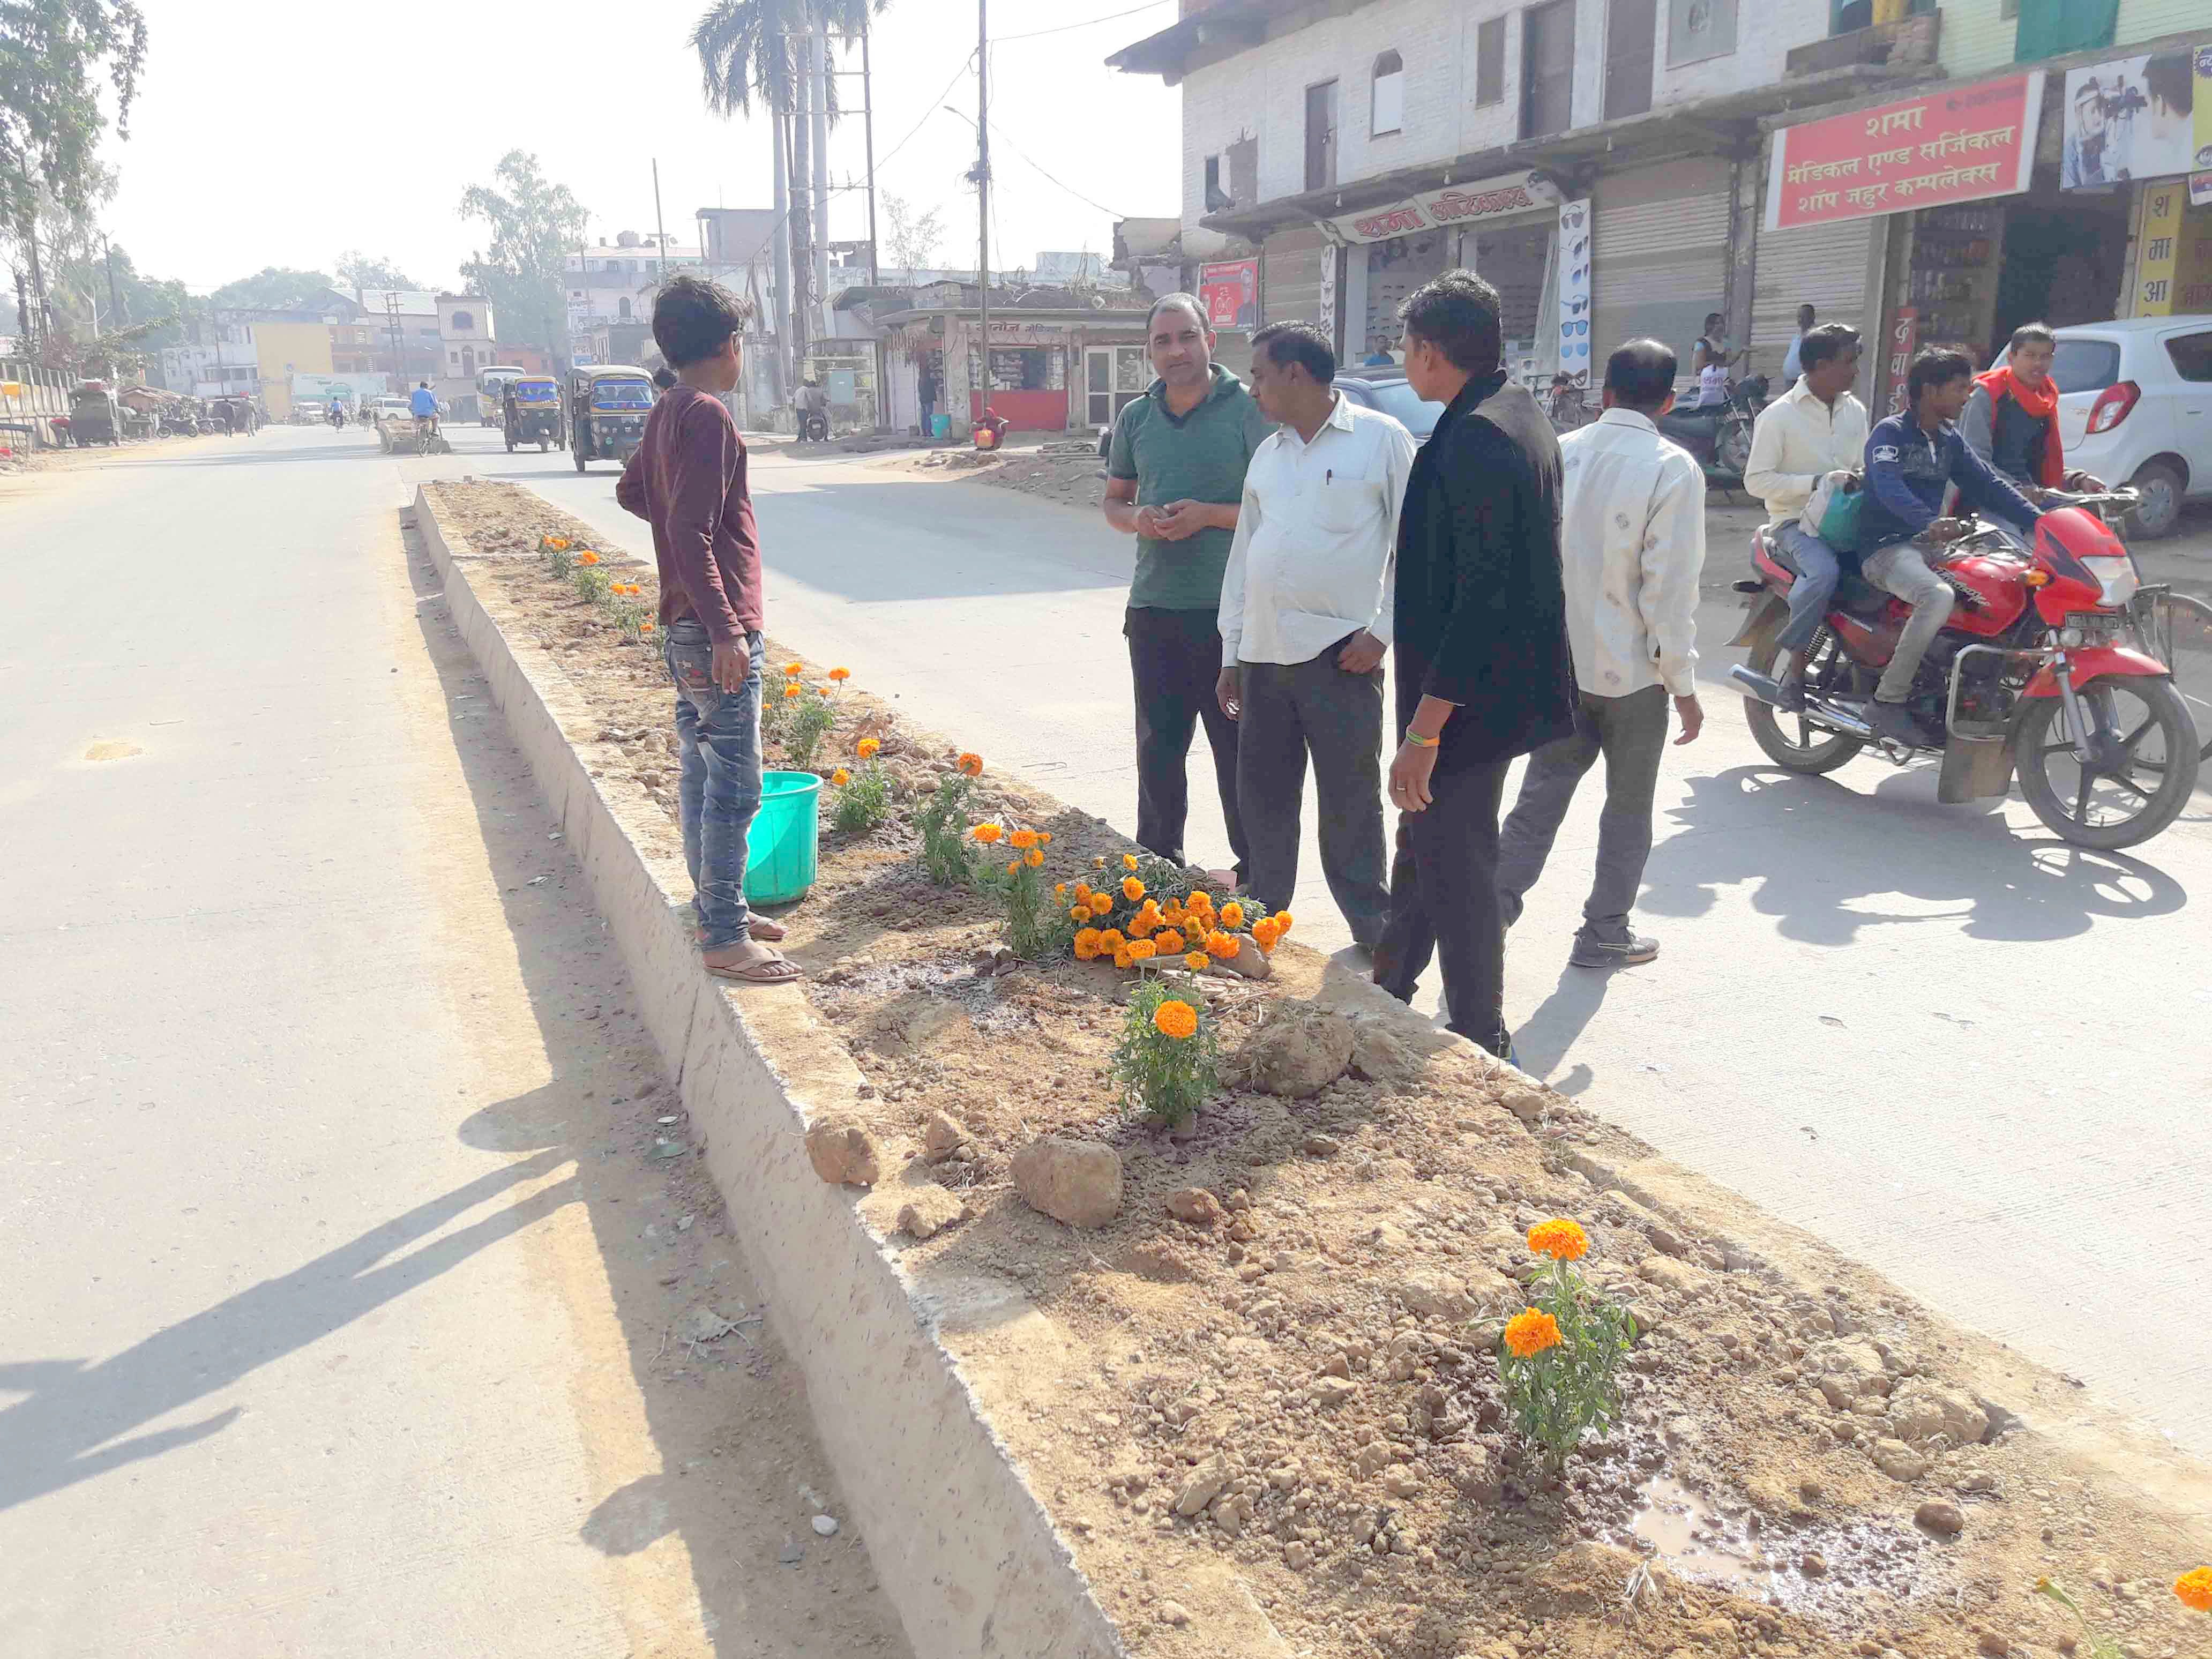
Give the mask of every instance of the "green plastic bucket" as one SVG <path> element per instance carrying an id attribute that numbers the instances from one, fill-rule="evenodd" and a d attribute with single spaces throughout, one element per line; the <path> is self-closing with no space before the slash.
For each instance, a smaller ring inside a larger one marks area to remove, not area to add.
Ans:
<path id="1" fill-rule="evenodd" d="M 744 895 L 750 904 L 775 904 L 799 899 L 810 890 L 817 877 L 818 835 L 817 799 L 823 779 L 810 772 L 771 770 L 764 772 L 763 800 L 749 830 Z"/>

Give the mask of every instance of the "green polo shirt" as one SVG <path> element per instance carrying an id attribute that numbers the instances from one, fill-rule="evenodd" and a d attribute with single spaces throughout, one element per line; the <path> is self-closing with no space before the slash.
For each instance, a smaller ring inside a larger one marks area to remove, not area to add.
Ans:
<path id="1" fill-rule="evenodd" d="M 1182 417 L 1169 411 L 1162 380 L 1124 407 L 1115 422 L 1107 467 L 1109 478 L 1137 482 L 1136 505 L 1156 506 L 1186 499 L 1211 504 L 1240 504 L 1250 457 L 1273 428 L 1241 380 L 1218 363 L 1212 366 L 1212 389 L 1203 401 Z M 1131 607 L 1186 611 L 1217 610 L 1234 532 L 1209 527 L 1178 542 L 1140 537 L 1128 603 Z"/>

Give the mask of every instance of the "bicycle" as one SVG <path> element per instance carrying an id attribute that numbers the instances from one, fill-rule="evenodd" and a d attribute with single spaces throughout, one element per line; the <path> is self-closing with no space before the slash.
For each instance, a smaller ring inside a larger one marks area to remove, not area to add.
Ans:
<path id="1" fill-rule="evenodd" d="M 2200 759 L 2212 760 L 2212 605 L 2163 583 L 2140 587 L 2130 604 L 2130 618 L 2139 647 L 2168 666 L 2174 686 L 2187 706 L 2201 744 Z"/>

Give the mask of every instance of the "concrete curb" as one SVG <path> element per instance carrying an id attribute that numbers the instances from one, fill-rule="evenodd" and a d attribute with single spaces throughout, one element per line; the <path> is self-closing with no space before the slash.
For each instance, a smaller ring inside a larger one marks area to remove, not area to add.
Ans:
<path id="1" fill-rule="evenodd" d="M 655 868 L 592 776 L 584 751 L 597 741 L 599 723 L 548 653 L 503 634 L 470 586 L 466 567 L 478 557 L 418 488 L 412 517 L 441 574 L 450 611 L 566 833 L 632 976 L 641 1010 L 705 1145 L 707 1162 L 764 1290 L 775 1334 L 802 1369 L 814 1418 L 887 1595 L 901 1615 L 918 1659 L 971 1659 L 975 1656 L 1099 1659 L 1125 1652 L 1112 1626 L 938 1333 L 962 1308 L 919 1291 L 848 1189 L 828 1186 L 812 1172 L 802 1141 L 809 1121 L 856 1094 L 863 1078 L 799 992 L 752 992 L 740 1015 L 733 994 L 703 974 L 690 932 L 688 881 L 681 866 Z"/>

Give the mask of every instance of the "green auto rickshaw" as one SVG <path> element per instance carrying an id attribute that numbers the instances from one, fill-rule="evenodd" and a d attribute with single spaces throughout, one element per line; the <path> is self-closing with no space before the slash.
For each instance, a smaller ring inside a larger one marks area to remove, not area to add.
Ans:
<path id="1" fill-rule="evenodd" d="M 649 374 L 642 368 L 627 366 L 592 365 L 572 368 L 568 375 L 566 404 L 570 444 L 576 470 L 581 474 L 592 460 L 607 459 L 623 464 L 641 443 L 645 423 L 654 400 L 654 389 Z"/>
<path id="2" fill-rule="evenodd" d="M 506 382 L 501 390 L 505 445 L 510 453 L 520 445 L 535 441 L 542 452 L 554 447 L 566 447 L 560 392 L 556 381 L 547 376 L 525 375 Z"/>

